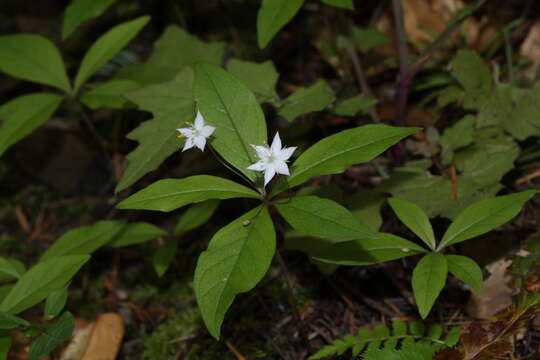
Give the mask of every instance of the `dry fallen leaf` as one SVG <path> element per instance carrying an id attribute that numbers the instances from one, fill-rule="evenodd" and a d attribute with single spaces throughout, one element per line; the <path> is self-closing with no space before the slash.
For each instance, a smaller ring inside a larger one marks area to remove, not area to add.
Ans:
<path id="1" fill-rule="evenodd" d="M 512 304 L 512 289 L 509 285 L 510 280 L 510 276 L 507 270 L 513 261 L 503 258 L 485 266 L 491 275 L 484 281 L 483 291 L 479 293 L 472 291 L 471 297 L 465 309 L 472 317 L 480 319 L 487 319 L 491 317 L 498 311 Z"/>
<path id="2" fill-rule="evenodd" d="M 123 319 L 119 314 L 113 313 L 104 313 L 99 316 L 95 322 L 88 324 L 84 324 L 79 321 L 76 324 L 74 335 L 70 343 L 64 351 L 60 360 L 115 360 L 119 351 L 124 333 L 124 326 Z"/>
<path id="3" fill-rule="evenodd" d="M 99 316 L 93 327 L 88 345 L 84 354 L 81 360 L 115 360 L 119 350 L 124 333 L 124 326 L 123 319 L 119 314 L 113 313 L 104 313 Z"/>
<path id="4" fill-rule="evenodd" d="M 525 57 L 532 61 L 532 64 L 523 71 L 523 73 L 529 80 L 534 80 L 536 74 L 538 70 L 538 66 L 540 65 L 540 22 L 536 22 L 531 28 L 527 36 L 522 45 L 520 50 L 520 54 Z"/>

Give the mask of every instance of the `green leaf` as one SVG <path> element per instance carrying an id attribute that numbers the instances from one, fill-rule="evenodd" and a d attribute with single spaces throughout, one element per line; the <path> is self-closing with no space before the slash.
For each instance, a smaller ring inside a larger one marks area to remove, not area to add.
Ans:
<path id="1" fill-rule="evenodd" d="M 487 199 L 479 201 L 465 208 L 454 220 L 445 233 L 438 248 L 440 250 L 448 246 L 483 234 L 509 221 L 518 214 L 525 203 L 538 192 L 535 190 L 529 190 L 513 194 Z"/>
<path id="2" fill-rule="evenodd" d="M 91 257 L 87 255 L 70 255 L 56 258 L 38 263 L 23 275 L 0 305 L 0 311 L 15 314 L 19 313 L 37 304 L 46 298 L 51 292 L 64 286 Z"/>
<path id="3" fill-rule="evenodd" d="M 202 61 L 220 65 L 224 56 L 226 45 L 224 42 L 218 42 L 208 43 L 201 41 L 196 37 L 191 35 L 181 28 L 175 25 L 172 25 L 167 27 L 162 35 L 154 44 L 154 50 L 148 61 L 143 64 L 128 65 L 118 71 L 117 77 L 132 80 L 142 84 L 156 84 L 169 81 L 181 70 L 186 66 L 193 66 L 195 62 Z"/>
<path id="4" fill-rule="evenodd" d="M 477 292 L 481 292 L 483 285 L 483 275 L 481 269 L 476 262 L 468 257 L 464 256 L 456 255 L 445 255 L 448 266 L 448 271 L 468 285 L 472 288 Z"/>
<path id="5" fill-rule="evenodd" d="M 13 283 L 9 283 L 11 284 L 0 285 L 0 303 L 5 299 L 14 286 L 14 284 Z"/>
<path id="6" fill-rule="evenodd" d="M 116 109 L 120 109 L 124 108 L 128 101 L 123 96 L 126 92 L 141 88 L 140 84 L 131 80 L 118 79 L 116 80 L 112 80 L 98 85 L 86 92 L 81 96 L 80 101 L 90 109 L 95 110 L 104 107 Z"/>
<path id="7" fill-rule="evenodd" d="M 28 135 L 49 119 L 56 110 L 64 98 L 58 95 L 47 93 L 36 93 L 18 97 L 4 104 L 0 108 L 0 120 L 3 120 L 3 124 L 0 128 L 0 156 L 11 146 Z"/>
<path id="8" fill-rule="evenodd" d="M 275 231 L 267 208 L 259 206 L 230 223 L 218 231 L 211 240 L 207 250 L 203 252 L 199 258 L 195 272 L 194 285 L 195 294 L 205 323 L 211 334 L 218 339 L 220 335 L 220 328 L 226 312 L 237 294 L 249 291 L 263 278 L 271 263 L 275 250 Z"/>
<path id="9" fill-rule="evenodd" d="M 458 170 L 461 171 L 460 182 L 466 179 L 479 187 L 493 184 L 499 181 L 509 171 L 514 168 L 514 161 L 519 156 L 520 149 L 517 143 L 500 128 L 487 128 L 476 130 L 474 134 L 474 144 L 455 153 L 454 157 L 454 161 Z"/>
<path id="10" fill-rule="evenodd" d="M 18 260 L 14 259 L 9 259 L 0 257 L 0 279 L 8 278 L 9 279 L 19 279 L 26 271 L 24 264 Z"/>
<path id="11" fill-rule="evenodd" d="M 43 261 L 66 255 L 83 255 L 90 254 L 99 248 L 111 241 L 122 229 L 126 224 L 121 221 L 99 221 L 94 224 L 70 230 L 64 234 L 52 245 L 48 249 L 42 256 L 40 261 Z"/>
<path id="12" fill-rule="evenodd" d="M 353 0 L 320 0 L 325 4 L 341 8 L 352 10 L 354 10 L 354 5 Z"/>
<path id="13" fill-rule="evenodd" d="M 452 70 L 452 74 L 460 83 L 464 87 L 466 92 L 466 96 L 464 100 L 464 107 L 469 109 L 478 107 L 483 102 L 485 97 L 490 96 L 492 84 L 492 77 L 490 69 L 476 52 L 469 50 L 460 50 L 451 63 Z"/>
<path id="14" fill-rule="evenodd" d="M 52 291 L 48 296 L 46 300 L 44 311 L 44 319 L 49 320 L 59 315 L 63 309 L 66 303 L 68 294 L 68 289 L 66 285 L 65 287 Z"/>
<path id="15" fill-rule="evenodd" d="M 440 139 L 440 143 L 442 150 L 442 158 L 443 164 L 448 164 L 452 161 L 455 150 L 468 146 L 473 142 L 473 134 L 475 123 L 475 118 L 471 115 L 467 115 L 451 127 L 446 128 Z"/>
<path id="16" fill-rule="evenodd" d="M 11 347 L 12 341 L 12 339 L 10 335 L 6 332 L 0 331 L 0 360 L 7 360 L 7 356 L 9 355 L 9 351 Z"/>
<path id="17" fill-rule="evenodd" d="M 263 145 L 267 139 L 266 122 L 261 108 L 252 92 L 241 82 L 233 76 L 217 66 L 205 63 L 198 63 L 195 67 L 195 77 L 194 94 L 199 110 L 208 124 L 217 127 L 210 142 L 211 146 L 228 162 L 253 181 L 260 177 L 257 172 L 247 170 L 248 166 L 258 161 L 255 151 L 251 148 L 250 144 Z"/>
<path id="18" fill-rule="evenodd" d="M 278 32 L 282 28 L 293 18 L 303 5 L 304 0 L 263 0 L 257 16 L 257 35 L 259 47 L 262 49 L 266 47 L 270 41 Z"/>
<path id="19" fill-rule="evenodd" d="M 84 56 L 75 79 L 75 88 L 78 89 L 102 66 L 106 63 L 133 39 L 148 22 L 151 18 L 148 16 L 143 16 L 134 20 L 120 24 L 111 29 L 97 39 Z"/>
<path id="20" fill-rule="evenodd" d="M 465 174 L 461 174 L 458 184 L 457 200 L 452 200 L 452 185 L 450 180 L 439 176 L 430 175 L 430 172 L 424 169 L 406 166 L 395 170 L 390 179 L 384 183 L 379 188 L 380 191 L 388 192 L 397 197 L 407 200 L 416 204 L 423 209 L 430 218 L 438 216 L 446 217 L 452 219 L 462 210 L 467 206 L 479 200 L 494 196 L 502 187 L 498 182 L 493 183 L 480 186 Z"/>
<path id="21" fill-rule="evenodd" d="M 361 28 L 353 26 L 351 29 L 351 33 L 356 46 L 362 53 L 366 53 L 371 50 L 381 45 L 389 43 L 388 37 L 382 32 L 375 28 Z"/>
<path id="22" fill-rule="evenodd" d="M 157 168 L 166 158 L 179 149 L 183 142 L 178 139 L 176 129 L 184 123 L 192 121 L 195 117 L 195 105 L 192 92 L 193 88 L 193 71 L 189 68 L 185 68 L 177 75 L 173 81 L 157 85 L 149 86 L 126 94 L 127 99 L 137 104 L 140 109 L 152 112 L 153 119 L 146 121 L 127 135 L 129 139 L 139 142 L 139 146 L 127 156 L 129 164 L 115 191 L 118 192 L 130 186 L 147 173 Z"/>
<path id="23" fill-rule="evenodd" d="M 0 312 L 0 329 L 11 329 L 19 327 L 23 327 L 24 328 L 32 326 L 29 322 L 19 317 L 10 314 L 5 312 Z"/>
<path id="24" fill-rule="evenodd" d="M 377 99 L 366 97 L 361 94 L 353 97 L 342 101 L 338 104 L 337 104 L 333 110 L 335 114 L 342 116 L 354 116 L 359 113 L 368 113 L 373 106 L 377 103 Z"/>
<path id="25" fill-rule="evenodd" d="M 382 226 L 383 220 L 381 214 L 381 208 L 387 197 L 381 192 L 377 190 L 359 190 L 354 195 L 346 197 L 346 206 L 354 216 L 367 225 L 370 230 L 375 232 L 379 231 L 381 224 Z"/>
<path id="26" fill-rule="evenodd" d="M 158 247 L 153 255 L 152 259 L 152 263 L 156 272 L 159 277 L 163 276 L 169 267 L 176 254 L 178 246 L 178 241 L 175 239 L 168 239 L 162 246 Z"/>
<path id="27" fill-rule="evenodd" d="M 291 226 L 295 229 L 310 235 L 324 238 L 341 239 L 375 238 L 374 234 L 345 208 L 332 200 L 320 198 L 316 196 L 299 196 L 281 200 L 275 203 L 275 205 L 279 212 Z"/>
<path id="28" fill-rule="evenodd" d="M 426 250 L 412 242 L 397 236 L 386 233 L 377 233 L 377 239 L 363 239 L 340 242 L 333 245 L 314 254 L 314 258 L 319 261 L 341 265 L 369 265 L 398 259 L 427 252 Z"/>
<path id="29" fill-rule="evenodd" d="M 531 89 L 525 89 L 515 88 L 508 85 L 499 83 L 496 87 L 496 91 L 488 96 L 484 97 L 483 102 L 479 108 L 478 118 L 477 122 L 479 127 L 494 126 L 500 126 L 518 140 L 523 140 L 529 137 L 540 135 L 540 122 L 539 118 L 540 110 L 540 106 L 537 100 L 540 95 L 540 83 L 538 83 Z"/>
<path id="30" fill-rule="evenodd" d="M 34 340 L 30 346 L 28 356 L 29 360 L 37 360 L 50 354 L 57 346 L 71 337 L 75 324 L 75 320 L 72 314 L 68 312 L 65 312 L 58 321 L 49 327 L 44 333 Z"/>
<path id="31" fill-rule="evenodd" d="M 392 198 L 388 200 L 390 205 L 400 220 L 412 231 L 426 244 L 432 249 L 435 249 L 436 243 L 434 233 L 429 219 L 423 210 L 415 204 L 411 202 L 397 198 Z"/>
<path id="32" fill-rule="evenodd" d="M 322 139 L 304 152 L 293 164 L 291 168 L 291 175 L 281 182 L 271 194 L 275 194 L 286 189 L 298 185 L 315 176 L 333 174 L 342 172 L 350 166 L 359 163 L 369 161 L 403 138 L 418 131 L 418 128 L 394 127 L 383 125 L 367 125 L 346 130 Z"/>
<path id="33" fill-rule="evenodd" d="M 424 256 L 418 263 L 413 271 L 412 280 L 412 285 L 414 296 L 421 316 L 424 320 L 429 313 L 432 307 L 443 288 L 447 279 L 448 268 L 445 256 L 439 253 L 431 253 Z"/>
<path id="34" fill-rule="evenodd" d="M 210 219 L 217 209 L 220 203 L 220 200 L 212 199 L 196 204 L 192 205 L 189 209 L 182 213 L 178 221 L 177 225 L 175 229 L 175 233 L 178 234 L 186 232 L 196 228 L 206 223 Z"/>
<path id="35" fill-rule="evenodd" d="M 19 34 L 15 35 L 10 35 L 0 36 L 0 47 L 2 50 L 0 53 L 0 71 L 15 77 L 30 81 L 52 86 L 62 90 L 67 93 L 71 93 L 71 86 L 69 82 L 62 58 L 58 50 L 51 41 L 39 35 L 27 34 Z"/>
<path id="36" fill-rule="evenodd" d="M 71 35 L 76 28 L 84 22 L 92 18 L 100 16 L 103 12 L 113 4 L 116 0 L 73 0 L 66 9 L 64 14 L 62 30 L 62 39 L 64 40 Z"/>
<path id="37" fill-rule="evenodd" d="M 208 175 L 198 175 L 180 179 L 166 179 L 160 180 L 141 190 L 118 204 L 116 208 L 123 209 L 155 210 L 168 212 L 186 205 L 211 199 L 250 198 L 260 198 L 260 194 L 251 189 L 230 180 Z"/>
<path id="38" fill-rule="evenodd" d="M 327 83 L 326 81 L 319 79 L 316 83 L 308 87 L 301 88 L 297 90 L 291 95 L 282 101 L 278 114 L 289 121 L 292 121 L 299 116 L 308 113 L 323 110 L 332 104 L 335 99 L 335 95 L 333 90 Z"/>
<path id="39" fill-rule="evenodd" d="M 168 233 L 164 230 L 152 224 L 145 222 L 134 222 L 136 223 L 131 223 L 124 227 L 115 237 L 109 245 L 113 247 L 121 247 L 133 245 L 153 240 L 159 237 L 166 236 Z"/>
<path id="40" fill-rule="evenodd" d="M 270 60 L 262 63 L 257 63 L 239 60 L 235 59 L 231 59 L 227 64 L 227 70 L 246 85 L 250 91 L 254 93 L 260 103 L 279 100 L 279 97 L 275 90 L 279 75 L 274 65 Z"/>

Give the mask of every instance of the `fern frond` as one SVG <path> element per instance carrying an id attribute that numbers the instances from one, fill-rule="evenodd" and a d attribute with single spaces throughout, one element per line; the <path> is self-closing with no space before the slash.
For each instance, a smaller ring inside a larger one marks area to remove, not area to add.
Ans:
<path id="1" fill-rule="evenodd" d="M 350 349 L 354 357 L 367 350 L 368 352 L 380 349 L 393 350 L 400 346 L 406 348 L 419 343 L 424 343 L 433 347 L 434 351 L 455 345 L 459 338 L 459 327 L 451 328 L 445 338 L 441 339 L 443 331 L 442 326 L 436 324 L 428 326 L 427 330 L 422 322 L 414 321 L 410 322 L 398 321 L 393 321 L 391 328 L 384 325 L 380 325 L 376 326 L 373 332 L 365 328 L 361 328 L 356 336 L 348 334 L 321 349 L 316 353 L 310 356 L 308 360 L 314 360 L 323 358 L 328 356 L 341 355 Z"/>
<path id="2" fill-rule="evenodd" d="M 381 349 L 377 348 L 366 351 L 362 358 L 364 360 L 432 360 L 433 356 L 438 349 L 439 345 L 437 344 L 425 342 L 416 342 L 404 345 L 398 350 L 390 348 L 383 348 Z"/>

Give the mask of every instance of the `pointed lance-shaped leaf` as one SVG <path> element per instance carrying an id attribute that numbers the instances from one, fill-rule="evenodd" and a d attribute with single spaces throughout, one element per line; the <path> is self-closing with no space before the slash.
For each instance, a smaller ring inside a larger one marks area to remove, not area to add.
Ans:
<path id="1" fill-rule="evenodd" d="M 445 256 L 439 253 L 429 253 L 420 260 L 413 271 L 412 280 L 412 285 L 414 296 L 421 316 L 424 320 L 429 313 L 432 307 L 443 288 L 445 284 L 448 272 L 448 268 Z"/>
<path id="2" fill-rule="evenodd" d="M 125 224 L 123 221 L 99 221 L 89 226 L 85 226 L 70 230 L 64 234 L 52 245 L 48 249 L 41 257 L 41 261 L 43 261 L 66 255 L 81 255 L 90 254 L 96 250 L 109 242 L 124 228 Z"/>
<path id="3" fill-rule="evenodd" d="M 87 255 L 70 255 L 59 257 L 39 263 L 33 267 L 22 276 L 0 304 L 0 311 L 12 314 L 17 314 L 37 304 L 46 298 L 51 292 L 64 286 L 91 257 Z"/>
<path id="4" fill-rule="evenodd" d="M 294 229 L 298 230 L 310 235 L 323 238 L 342 239 L 376 238 L 376 234 L 370 231 L 367 226 L 362 223 L 347 209 L 332 200 L 320 198 L 316 196 L 300 196 L 277 201 L 275 205 L 279 212 Z"/>
<path id="5" fill-rule="evenodd" d="M 465 256 L 457 255 L 445 255 L 447 261 L 448 267 L 449 272 L 478 292 L 482 292 L 483 282 L 483 275 L 482 270 L 476 262 L 470 258 Z"/>
<path id="6" fill-rule="evenodd" d="M 203 252 L 199 258 L 195 272 L 194 285 L 197 301 L 201 310 L 203 319 L 210 333 L 216 338 L 220 338 L 220 328 L 226 312 L 232 303 L 237 294 L 249 291 L 262 279 L 269 267 L 275 251 L 275 230 L 267 208 L 263 206 L 259 206 L 230 223 L 218 231 L 211 240 L 207 250 Z"/>
<path id="7" fill-rule="evenodd" d="M 0 107 L 0 124 L 3 120 L 3 124 L 0 128 L 0 156 L 11 146 L 31 133 L 48 120 L 61 104 L 63 97 L 55 94 L 47 93 L 36 93 L 21 96 L 14 99 Z"/>
<path id="8" fill-rule="evenodd" d="M 267 142 L 267 133 L 266 124 L 263 112 L 254 95 L 242 82 L 226 71 L 215 65 L 207 63 L 197 63 L 195 67 L 195 75 L 194 94 L 198 109 L 202 114 L 207 124 L 216 128 L 210 143 L 213 148 L 227 161 L 252 181 L 259 179 L 259 174 L 246 168 L 258 160 L 255 152 L 250 145 L 261 145 Z"/>
<path id="9" fill-rule="evenodd" d="M 468 206 L 457 216 L 448 228 L 443 237 L 438 247 L 439 250 L 456 243 L 484 234 L 509 221 L 518 214 L 525 203 L 538 192 L 535 190 L 528 190 L 518 193 L 481 200 Z"/>
<path id="10" fill-rule="evenodd" d="M 136 36 L 139 32 L 150 20 L 150 16 L 143 16 L 134 20 L 120 24 L 114 27 L 97 39 L 84 56 L 76 76 L 75 83 L 75 88 L 79 89 L 100 67 L 104 65 Z"/>
<path id="11" fill-rule="evenodd" d="M 213 176 L 205 175 L 197 175 L 181 179 L 166 179 L 160 180 L 143 189 L 124 200 L 116 206 L 120 209 L 134 209 L 163 211 L 168 212 L 182 207 L 191 203 L 195 203 L 211 199 L 252 198 L 260 198 L 260 194 L 249 188 L 233 181 Z"/>
<path id="12" fill-rule="evenodd" d="M 436 246 L 434 232 L 428 217 L 422 209 L 417 205 L 411 202 L 397 198 L 389 198 L 388 202 L 400 220 L 424 242 L 433 250 Z"/>
<path id="13" fill-rule="evenodd" d="M 340 173 L 352 165 L 368 161 L 377 156 L 400 140 L 418 131 L 420 128 L 406 127 L 395 127 L 375 124 L 377 125 L 367 125 L 345 130 L 325 138 L 316 143 L 299 156 L 297 160 L 292 164 L 291 175 L 278 183 L 272 194 L 274 195 L 286 189 L 300 184 L 315 176 Z"/>
<path id="14" fill-rule="evenodd" d="M 67 93 L 71 93 L 71 88 L 64 64 L 59 51 L 51 41 L 39 35 L 29 34 L 18 34 L 12 35 L 0 36 L 0 71 L 4 72 L 12 76 L 26 80 L 43 84 L 53 86 Z"/>
<path id="15" fill-rule="evenodd" d="M 412 242 L 392 234 L 386 233 L 377 233 L 377 239 L 368 238 L 356 240 L 342 241 L 325 248 L 320 249 L 313 254 L 314 258 L 319 261 L 341 265 L 369 265 L 393 260 L 427 252 L 426 249 Z"/>
<path id="16" fill-rule="evenodd" d="M 97 17 L 102 14 L 105 10 L 113 4 L 117 0 L 73 0 L 67 7 L 64 13 L 62 31 L 62 39 L 66 39 L 79 25 L 92 18 Z"/>
<path id="17" fill-rule="evenodd" d="M 264 48 L 277 33 L 282 28 L 293 18 L 303 5 L 304 0 L 263 0 L 257 16 L 257 33 L 259 48 Z"/>

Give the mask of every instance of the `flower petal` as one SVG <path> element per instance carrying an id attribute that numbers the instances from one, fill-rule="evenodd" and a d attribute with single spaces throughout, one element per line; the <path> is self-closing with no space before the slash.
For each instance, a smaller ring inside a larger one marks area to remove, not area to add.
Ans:
<path id="1" fill-rule="evenodd" d="M 247 168 L 247 169 L 257 171 L 265 171 L 266 166 L 264 162 L 260 161 L 253 164 L 248 167 Z"/>
<path id="2" fill-rule="evenodd" d="M 264 177 L 264 186 L 266 186 L 276 174 L 275 168 L 271 166 L 267 166 L 265 170 Z"/>
<path id="3" fill-rule="evenodd" d="M 197 113 L 196 117 L 194 121 L 194 128 L 200 131 L 205 125 L 204 119 L 200 111 L 197 111 Z"/>
<path id="4" fill-rule="evenodd" d="M 287 161 L 292 155 L 297 148 L 298 147 L 286 147 L 288 148 L 283 148 L 280 152 L 278 158 L 283 161 Z"/>
<path id="5" fill-rule="evenodd" d="M 193 147 L 194 145 L 193 139 L 192 137 L 188 137 L 185 142 L 185 144 L 182 151 L 183 152 Z"/>
<path id="6" fill-rule="evenodd" d="M 279 134 L 279 132 L 276 132 L 273 141 L 271 145 L 271 152 L 275 154 L 277 154 L 281 149 L 282 143 L 281 145 L 281 140 Z"/>
<path id="7" fill-rule="evenodd" d="M 200 131 L 200 132 L 204 137 L 208 137 L 212 135 L 216 128 L 212 126 L 208 125 L 204 125 Z"/>
<path id="8" fill-rule="evenodd" d="M 255 150 L 257 155 L 261 160 L 265 159 L 269 157 L 271 153 L 269 148 L 266 146 L 261 146 L 251 145 L 254 149 Z"/>
<path id="9" fill-rule="evenodd" d="M 194 137 L 194 142 L 195 146 L 201 150 L 202 151 L 204 151 L 205 146 L 206 142 L 206 138 L 203 136 L 196 136 L 198 137 Z"/>
<path id="10" fill-rule="evenodd" d="M 289 170 L 287 164 L 283 161 L 275 161 L 274 163 L 275 171 L 279 174 L 290 176 Z"/>
<path id="11" fill-rule="evenodd" d="M 192 137 L 194 134 L 194 132 L 192 128 L 178 128 L 177 131 L 178 131 L 183 135 L 187 137 Z"/>

